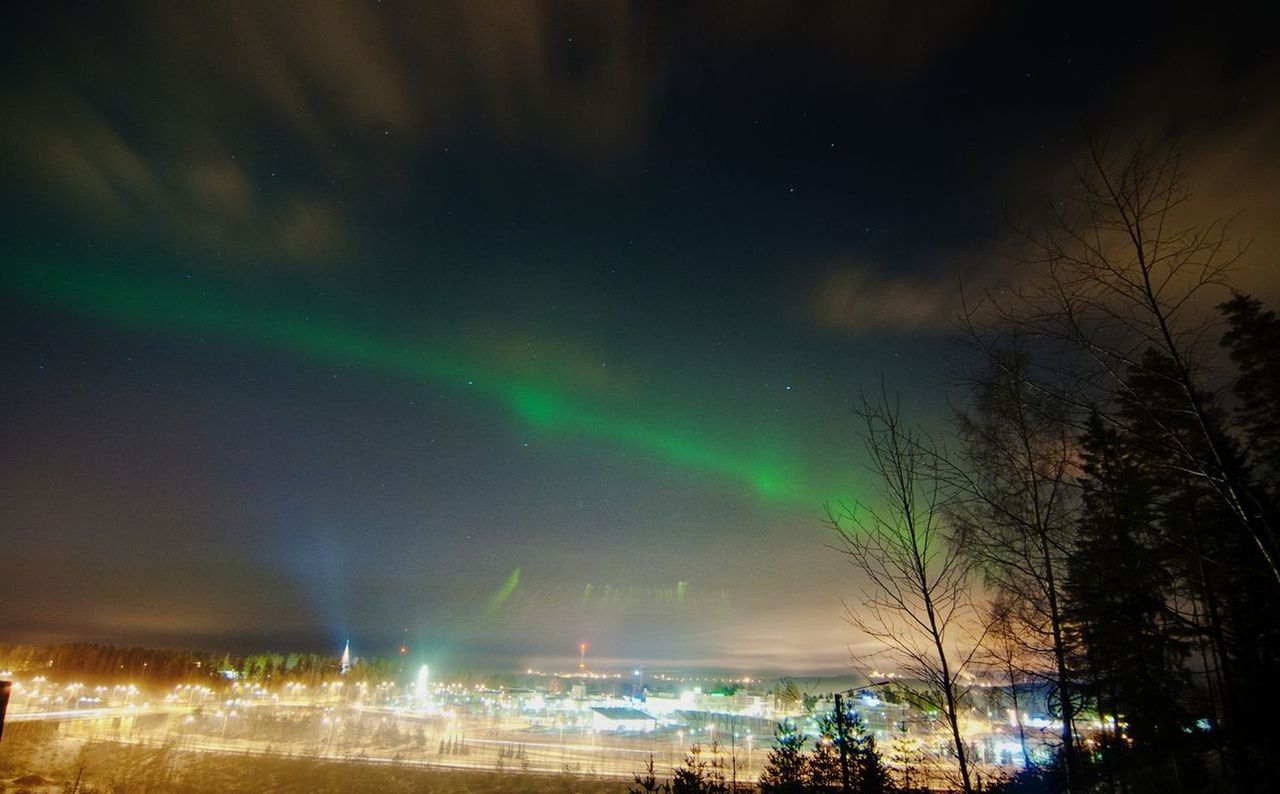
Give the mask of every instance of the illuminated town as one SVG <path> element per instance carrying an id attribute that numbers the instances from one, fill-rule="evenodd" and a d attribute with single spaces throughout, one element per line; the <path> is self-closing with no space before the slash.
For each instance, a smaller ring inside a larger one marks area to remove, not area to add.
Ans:
<path id="1" fill-rule="evenodd" d="M 651 757 L 659 767 L 676 768 L 694 745 L 720 757 L 732 782 L 754 784 L 775 741 L 777 725 L 790 725 L 817 740 L 822 734 L 818 719 L 831 713 L 839 691 L 886 752 L 891 771 L 907 782 L 943 776 L 948 736 L 937 715 L 908 705 L 910 687 L 891 672 L 876 671 L 858 687 L 850 677 L 804 680 L 681 674 L 635 668 L 628 671 L 594 670 L 582 646 L 576 665 L 564 671 L 526 670 L 508 674 L 468 675 L 476 683 L 434 678 L 428 665 L 411 666 L 393 679 L 375 680 L 347 643 L 339 657 L 330 658 L 331 673 L 280 668 L 277 673 L 253 674 L 254 660 L 189 676 L 203 683 L 182 683 L 167 687 L 134 683 L 90 684 L 57 678 L 53 662 L 0 673 L 13 682 L 8 717 L 11 732 L 39 724 L 53 729 L 41 737 L 71 756 L 82 746 L 147 745 L 197 752 L 355 761 L 363 763 L 630 780 Z M 1029 757 L 1043 763 L 1053 747 L 1053 720 L 1043 713 L 1012 714 L 1006 692 L 974 680 L 975 697 L 964 724 L 965 737 L 975 749 L 975 762 L 995 778 L 1022 768 Z"/>
<path id="2" fill-rule="evenodd" d="M 46 0 L 6 4 L 0 44 L 0 794 L 1266 794 L 1280 790 L 1280 163 L 1280 56 L 1273 4 L 902 2 L 898 0 Z"/>

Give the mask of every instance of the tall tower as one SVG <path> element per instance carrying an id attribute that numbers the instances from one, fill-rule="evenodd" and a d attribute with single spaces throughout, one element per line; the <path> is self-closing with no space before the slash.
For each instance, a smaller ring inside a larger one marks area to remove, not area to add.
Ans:
<path id="1" fill-rule="evenodd" d="M 349 638 L 346 642 L 340 661 L 340 674 L 345 675 L 349 670 L 351 666 L 350 645 Z"/>
<path id="2" fill-rule="evenodd" d="M 579 670 L 586 670 L 585 661 L 585 655 L 588 647 L 587 643 L 583 642 L 579 645 L 580 657 Z"/>

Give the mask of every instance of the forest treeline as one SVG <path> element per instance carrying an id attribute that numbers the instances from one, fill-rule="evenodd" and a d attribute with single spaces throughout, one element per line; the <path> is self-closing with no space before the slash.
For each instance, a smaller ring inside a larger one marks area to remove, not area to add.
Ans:
<path id="1" fill-rule="evenodd" d="M 880 649 L 858 661 L 870 669 L 893 669 L 910 681 L 915 705 L 936 714 L 949 739 L 949 772 L 913 782 L 910 763 L 885 762 L 860 725 L 845 733 L 826 724 L 814 736 L 784 722 L 760 780 L 761 790 L 775 792 L 934 790 L 1029 792 L 1280 792 L 1280 551 L 1280 318 L 1259 301 L 1232 288 L 1232 276 L 1246 249 L 1231 238 L 1226 222 L 1198 216 L 1176 146 L 1131 145 L 1121 153 L 1095 137 L 1074 169 L 1074 185 L 1033 222 L 1010 221 L 1017 237 L 1012 283 L 983 296 L 966 296 L 959 332 L 965 352 L 954 374 L 956 412 L 947 432 L 926 432 L 907 420 L 887 388 L 860 400 L 861 440 L 877 492 L 856 502 L 828 506 L 829 522 L 865 587 L 845 617 Z M 1022 771 L 1007 777 L 976 763 L 971 731 L 981 680 L 1006 694 L 1022 749 Z M 668 782 L 637 774 L 632 791 L 727 792 L 722 779 L 691 776 L 689 759 Z M 1023 715 L 1040 710 L 1046 690 L 1057 746 L 1031 743 Z"/>
<path id="2" fill-rule="evenodd" d="M 0 645 L 0 669 L 30 675 L 42 675 L 59 683 L 116 684 L 161 687 L 224 681 L 229 670 L 238 679 L 262 683 L 296 682 L 310 685 L 330 680 L 340 672 L 340 656 L 310 653 L 280 653 L 270 652 L 242 655 L 79 643 L 52 645 Z M 398 672 L 393 662 L 379 658 L 356 658 L 346 676 L 349 680 L 376 682 L 392 679 Z"/>
<path id="3" fill-rule="evenodd" d="M 960 330 L 966 353 L 956 368 L 957 410 L 949 433 L 928 433 L 907 422 L 887 389 L 861 401 L 862 437 L 880 490 L 875 500 L 831 507 L 830 520 L 867 589 L 847 617 L 885 648 L 879 660 L 919 681 L 951 734 L 955 789 L 979 789 L 964 732 L 971 675 L 1004 681 L 1019 715 L 1018 691 L 1047 686 L 1059 744 L 1050 758 L 1035 758 L 1018 720 L 1027 771 L 1009 786 L 1055 791 L 1277 791 L 1280 698 L 1280 319 L 1260 302 L 1232 289 L 1232 274 L 1244 252 L 1223 222 L 1198 216 L 1175 147 L 1131 146 L 1120 154 L 1095 139 L 1077 168 L 1074 188 L 1050 202 L 1046 218 L 1014 227 L 1018 233 L 1016 279 L 1008 289 L 967 300 Z"/>

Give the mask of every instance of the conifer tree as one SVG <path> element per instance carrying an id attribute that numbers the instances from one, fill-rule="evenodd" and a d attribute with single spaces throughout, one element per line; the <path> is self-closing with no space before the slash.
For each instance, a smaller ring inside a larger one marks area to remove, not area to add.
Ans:
<path id="1" fill-rule="evenodd" d="M 766 764 L 759 781 L 761 791 L 782 794 L 805 791 L 805 783 L 807 779 L 807 765 L 803 750 L 807 738 L 790 723 L 782 723 L 775 727 L 775 746 L 770 750 Z"/>
<path id="2" fill-rule="evenodd" d="M 1156 518 L 1151 471 L 1131 450 L 1126 450 L 1118 434 L 1094 415 L 1084 442 L 1083 506 L 1077 547 L 1069 562 L 1068 610 L 1084 649 L 1078 665 L 1088 680 L 1086 687 L 1094 706 L 1107 722 L 1102 733 L 1104 775 L 1128 777 L 1128 769 L 1143 769 L 1142 776 L 1158 786 L 1157 777 L 1172 787 L 1188 774 L 1184 730 L 1189 721 L 1182 694 L 1189 683 L 1185 671 L 1186 643 L 1170 609 L 1172 575 Z"/>

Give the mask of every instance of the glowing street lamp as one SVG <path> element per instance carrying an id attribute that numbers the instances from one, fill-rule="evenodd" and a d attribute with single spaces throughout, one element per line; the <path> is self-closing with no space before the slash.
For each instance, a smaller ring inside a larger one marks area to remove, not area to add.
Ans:
<path id="1" fill-rule="evenodd" d="M 230 717 L 235 716 L 235 712 L 231 710 L 221 710 L 217 713 L 223 717 L 222 727 L 220 733 L 220 743 L 225 743 L 225 737 Z"/>
<path id="2" fill-rule="evenodd" d="M 326 754 L 330 754 L 333 740 L 334 728 L 341 722 L 340 718 L 336 718 L 325 717 L 322 722 L 329 725 L 329 727 L 326 745 Z"/>

